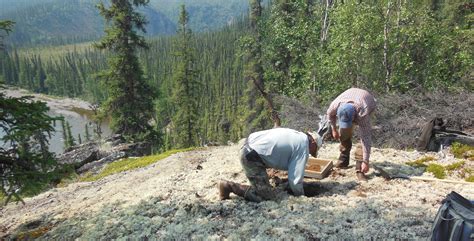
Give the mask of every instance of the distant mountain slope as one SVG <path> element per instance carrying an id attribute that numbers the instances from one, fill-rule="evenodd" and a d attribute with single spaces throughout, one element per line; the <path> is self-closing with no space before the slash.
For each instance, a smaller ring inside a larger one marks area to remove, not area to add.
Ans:
<path id="1" fill-rule="evenodd" d="M 51 43 L 67 43 L 94 40 L 103 35 L 104 22 L 95 6 L 99 0 L 0 0 L 0 19 L 9 19 L 16 22 L 15 29 L 7 41 L 16 45 Z M 191 29 L 195 32 L 211 31 L 236 21 L 247 11 L 248 0 L 151 0 L 148 7 L 141 10 L 149 20 L 147 36 L 175 34 L 180 5 L 184 3 L 189 13 Z"/>
<path id="2" fill-rule="evenodd" d="M 190 26 L 193 31 L 200 32 L 212 30 L 226 25 L 236 20 L 246 13 L 248 8 L 248 0 L 150 0 L 150 6 L 151 6 L 163 13 L 174 22 L 178 22 L 179 10 L 179 6 L 184 3 L 189 13 L 190 21 Z"/>
<path id="3" fill-rule="evenodd" d="M 97 39 L 104 33 L 104 21 L 95 5 L 98 0 L 70 0 L 66 1 L 60 0 L 41 0 L 43 3 L 19 5 L 17 9 L 1 15 L 0 19 L 9 19 L 16 22 L 13 33 L 8 37 L 8 41 L 16 45 L 49 43 L 54 42 L 77 42 Z M 176 28 L 174 23 L 164 15 L 150 7 L 141 9 L 149 21 L 147 28 L 147 35 L 165 35 L 175 33 Z M 10 0 L 1 0 L 1 4 L 7 4 L 2 1 L 12 1 Z"/>

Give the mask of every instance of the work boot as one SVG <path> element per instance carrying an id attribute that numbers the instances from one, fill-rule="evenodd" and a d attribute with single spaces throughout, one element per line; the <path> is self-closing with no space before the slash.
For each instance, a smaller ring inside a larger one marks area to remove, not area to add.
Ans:
<path id="1" fill-rule="evenodd" d="M 219 191 L 219 199 L 222 200 L 229 199 L 230 192 L 231 193 L 233 193 L 239 196 L 244 197 L 245 197 L 245 193 L 249 187 L 248 185 L 243 185 L 232 182 L 226 181 L 219 181 L 217 186 Z"/>
<path id="2" fill-rule="evenodd" d="M 336 167 L 339 168 L 347 168 L 349 165 L 349 157 L 347 156 L 345 156 L 341 154 L 339 157 L 338 161 L 336 163 Z"/>

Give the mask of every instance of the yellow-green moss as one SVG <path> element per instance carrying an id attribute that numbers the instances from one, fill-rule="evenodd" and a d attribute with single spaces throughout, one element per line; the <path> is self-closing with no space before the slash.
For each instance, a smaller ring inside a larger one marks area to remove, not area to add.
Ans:
<path id="1" fill-rule="evenodd" d="M 183 149 L 172 150 L 156 155 L 146 156 L 138 158 L 128 158 L 111 163 L 106 166 L 102 172 L 96 175 L 87 174 L 80 179 L 80 181 L 95 181 L 107 176 L 117 173 L 138 168 L 144 167 L 156 162 L 178 152 L 182 152 L 194 150 L 196 148 L 189 148 Z"/>
<path id="2" fill-rule="evenodd" d="M 472 175 L 470 176 L 465 179 L 465 181 L 470 182 L 474 182 L 474 175 Z"/>
<path id="3" fill-rule="evenodd" d="M 438 164 L 429 164 L 427 167 L 426 171 L 429 172 L 433 173 L 434 176 L 439 179 L 444 179 L 446 176 L 445 169 L 446 168 Z"/>
<path id="4" fill-rule="evenodd" d="M 428 166 L 424 163 L 435 160 L 435 157 L 431 156 L 424 156 L 416 160 L 411 162 L 407 162 L 406 164 L 413 167 L 421 167 L 425 168 Z"/>
<path id="5" fill-rule="evenodd" d="M 471 146 L 463 144 L 456 142 L 454 142 L 451 146 L 451 151 L 453 155 L 457 158 L 463 158 L 470 159 L 474 159 L 474 146 Z"/>
<path id="6" fill-rule="evenodd" d="M 51 230 L 52 229 L 52 225 L 48 225 L 50 226 L 45 226 L 37 228 L 33 230 L 26 231 L 18 233 L 15 238 L 16 239 L 21 240 L 25 240 L 38 238 L 40 237 Z"/>
<path id="7" fill-rule="evenodd" d="M 448 171 L 460 170 L 463 166 L 465 163 L 464 161 L 460 161 L 460 162 L 453 163 L 449 165 L 445 166 L 445 169 Z"/>

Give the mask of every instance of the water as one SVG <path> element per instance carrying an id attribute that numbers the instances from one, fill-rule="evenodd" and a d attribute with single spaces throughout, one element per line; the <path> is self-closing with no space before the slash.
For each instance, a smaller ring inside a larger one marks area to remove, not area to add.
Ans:
<path id="1" fill-rule="evenodd" d="M 96 125 L 91 119 L 92 111 L 88 110 L 75 108 L 74 110 L 58 109 L 50 109 L 47 115 L 54 116 L 63 116 L 65 121 L 67 121 L 71 127 L 71 133 L 75 141 L 75 144 L 79 144 L 79 134 L 83 144 L 86 140 L 86 124 L 91 139 L 97 137 L 97 135 L 94 130 L 96 129 Z M 63 138 L 63 130 L 61 121 L 56 121 L 54 126 L 55 130 L 51 136 L 49 148 L 50 151 L 58 154 L 63 152 L 65 148 L 65 142 Z M 107 123 L 103 122 L 100 126 L 102 133 L 102 137 L 110 136 L 111 131 Z"/>
<path id="2" fill-rule="evenodd" d="M 63 116 L 65 121 L 67 121 L 71 127 L 71 134 L 75 140 L 75 144 L 79 144 L 79 135 L 81 136 L 82 142 L 86 142 L 86 124 L 88 128 L 91 139 L 97 137 L 97 135 L 94 131 L 96 128 L 96 124 L 92 121 L 93 111 L 89 109 L 90 104 L 80 100 L 65 98 L 54 98 L 37 94 L 31 94 L 24 90 L 16 89 L 5 89 L 5 95 L 13 97 L 18 97 L 28 95 L 33 96 L 35 100 L 45 101 L 49 108 L 48 115 L 53 116 Z M 54 153 L 59 154 L 64 152 L 65 147 L 65 143 L 63 139 L 63 130 L 61 121 L 56 121 L 54 124 L 55 131 L 51 133 L 51 137 L 49 140 L 49 150 Z M 110 136 L 111 132 L 107 122 L 105 121 L 99 126 L 102 132 L 101 136 L 104 137 Z M 0 140 L 0 145 L 4 146 L 7 145 Z M 0 138 L 5 134 L 0 132 Z"/>

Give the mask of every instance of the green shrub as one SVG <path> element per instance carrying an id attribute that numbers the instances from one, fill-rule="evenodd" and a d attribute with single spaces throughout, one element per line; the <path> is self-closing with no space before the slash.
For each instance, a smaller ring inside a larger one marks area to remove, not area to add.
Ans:
<path id="1" fill-rule="evenodd" d="M 438 164 L 429 164 L 427 167 L 426 171 L 433 173 L 434 176 L 439 179 L 444 179 L 446 177 L 445 168 L 442 166 Z"/>
<path id="2" fill-rule="evenodd" d="M 445 169 L 448 171 L 452 171 L 461 169 L 465 163 L 464 161 L 460 161 L 460 162 L 453 163 L 449 165 L 445 166 Z"/>
<path id="3" fill-rule="evenodd" d="M 451 146 L 451 151 L 453 155 L 457 158 L 461 158 L 474 159 L 474 146 L 471 146 L 463 144 L 456 142 L 454 142 Z"/>

